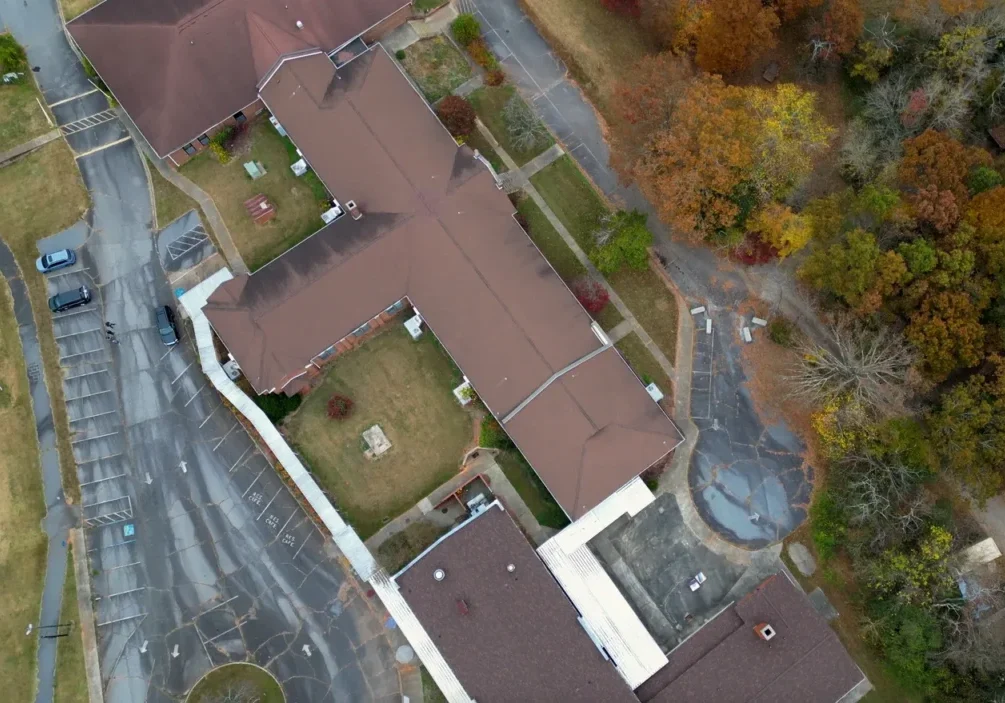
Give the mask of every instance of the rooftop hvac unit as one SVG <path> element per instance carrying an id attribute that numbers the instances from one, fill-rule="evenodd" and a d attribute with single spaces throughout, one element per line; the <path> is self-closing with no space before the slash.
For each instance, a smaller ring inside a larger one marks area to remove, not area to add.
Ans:
<path id="1" fill-rule="evenodd" d="M 423 321 L 420 315 L 416 314 L 404 322 L 404 326 L 414 341 L 420 339 L 423 333 L 422 326 Z"/>

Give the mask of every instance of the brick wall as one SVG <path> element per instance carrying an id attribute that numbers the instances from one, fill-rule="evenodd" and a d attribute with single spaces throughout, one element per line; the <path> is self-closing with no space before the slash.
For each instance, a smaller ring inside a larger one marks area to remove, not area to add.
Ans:
<path id="1" fill-rule="evenodd" d="M 181 148 L 169 154 L 168 163 L 177 167 L 186 163 L 194 156 L 208 148 L 199 143 L 197 138 L 190 143 L 196 150 L 196 154 L 190 156 Z M 266 109 L 262 99 L 258 99 L 241 110 L 249 120 L 263 112 Z M 227 126 L 236 126 L 237 122 L 232 116 L 210 128 L 204 133 L 211 138 Z"/>

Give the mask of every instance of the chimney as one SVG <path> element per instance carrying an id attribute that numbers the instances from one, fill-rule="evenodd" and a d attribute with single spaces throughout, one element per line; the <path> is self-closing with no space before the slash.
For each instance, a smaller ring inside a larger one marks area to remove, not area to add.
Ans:
<path id="1" fill-rule="evenodd" d="M 353 220 L 360 220 L 363 216 L 362 212 L 357 205 L 354 200 L 350 200 L 346 203 L 346 207 L 351 216 Z"/>
<path id="2" fill-rule="evenodd" d="M 769 641 L 775 637 L 776 633 L 771 624 L 765 623 L 760 623 L 754 627 L 754 630 L 758 637 L 759 637 L 765 641 Z"/>
<path id="3" fill-rule="evenodd" d="M 304 28 L 304 24 L 302 21 L 298 20 L 296 22 L 296 26 L 298 30 L 302 30 Z"/>

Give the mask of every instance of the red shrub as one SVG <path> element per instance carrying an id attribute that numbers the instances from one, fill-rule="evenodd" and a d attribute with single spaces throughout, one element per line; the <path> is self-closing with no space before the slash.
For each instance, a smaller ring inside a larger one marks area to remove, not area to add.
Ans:
<path id="1" fill-rule="evenodd" d="M 440 102 L 436 109 L 437 114 L 450 133 L 456 137 L 464 137 L 472 133 L 475 128 L 476 113 L 470 103 L 462 97 L 449 95 Z"/>
<path id="2" fill-rule="evenodd" d="M 640 4 L 639 0 L 600 0 L 601 5 L 606 9 L 612 12 L 637 18 L 640 14 Z"/>
<path id="3" fill-rule="evenodd" d="M 327 416 L 331 419 L 340 420 L 345 419 L 351 415 L 353 405 L 353 401 L 349 398 L 341 395 L 335 394 L 329 400 L 327 404 Z"/>
<path id="4" fill-rule="evenodd" d="M 496 69 L 488 72 L 484 80 L 486 85 L 493 86 L 498 86 L 503 84 L 506 78 L 504 72 L 500 69 Z"/>
<path id="5" fill-rule="evenodd" d="M 579 301 L 590 314 L 596 316 L 605 308 L 609 301 L 609 294 L 605 286 L 598 281 L 587 278 L 582 278 L 574 282 L 572 288 L 573 292 Z"/>
<path id="6" fill-rule="evenodd" d="M 750 265 L 763 264 L 778 258 L 778 250 L 769 244 L 761 240 L 756 234 L 748 233 L 743 242 L 736 246 L 730 253 L 731 257 L 745 264 Z"/>
<path id="7" fill-rule="evenodd" d="M 499 69 L 498 61 L 485 42 L 481 37 L 469 43 L 467 47 L 468 52 L 474 61 L 485 70 L 491 72 Z"/>

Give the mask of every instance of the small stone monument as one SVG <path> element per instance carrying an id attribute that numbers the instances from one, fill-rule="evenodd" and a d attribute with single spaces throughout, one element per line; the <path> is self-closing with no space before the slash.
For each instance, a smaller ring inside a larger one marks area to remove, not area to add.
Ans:
<path id="1" fill-rule="evenodd" d="M 369 459 L 374 459 L 378 458 L 389 450 L 392 445 L 382 430 L 379 425 L 374 425 L 362 433 L 362 437 L 365 447 L 364 454 Z"/>

